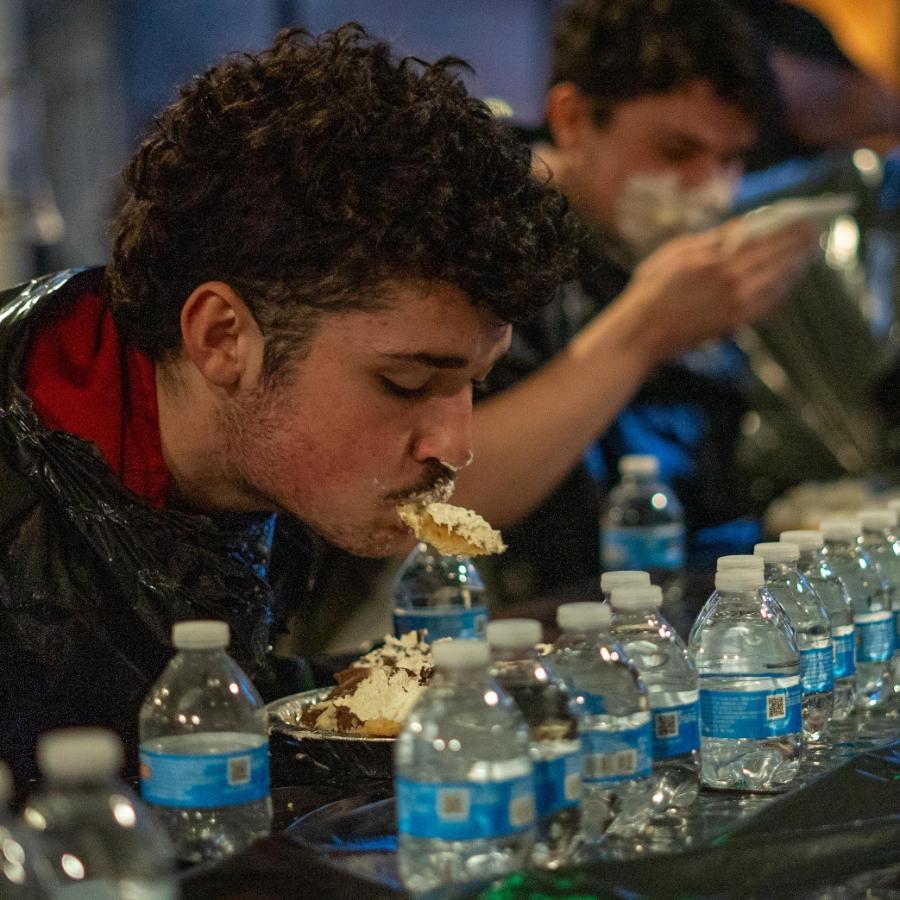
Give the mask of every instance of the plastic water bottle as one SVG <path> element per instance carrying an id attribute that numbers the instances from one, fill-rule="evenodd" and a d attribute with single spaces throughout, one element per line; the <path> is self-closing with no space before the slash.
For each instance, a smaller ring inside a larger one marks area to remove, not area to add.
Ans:
<path id="1" fill-rule="evenodd" d="M 588 841 L 599 841 L 604 835 L 629 836 L 638 833 L 646 826 L 652 812 L 651 795 L 653 791 L 651 718 L 647 690 L 634 666 L 619 647 L 611 642 L 609 632 L 611 613 L 609 605 L 598 603 L 569 603 L 558 606 L 557 620 L 561 633 L 554 646 L 553 657 L 557 670 L 568 686 L 580 711 L 579 725 L 583 765 L 582 831 Z"/>
<path id="2" fill-rule="evenodd" d="M 821 532 L 810 530 L 793 530 L 780 533 L 780 540 L 796 544 L 799 549 L 798 567 L 807 579 L 828 612 L 831 624 L 833 653 L 834 698 L 832 722 L 840 723 L 846 720 L 856 706 L 855 633 L 852 603 L 843 582 L 832 571 L 827 560 L 820 554 L 824 544 L 824 537 Z"/>
<path id="3" fill-rule="evenodd" d="M 763 590 L 764 577 L 761 571 L 746 568 L 717 572 L 714 590 L 692 628 L 688 647 L 700 679 L 701 729 L 701 768 L 703 784 L 713 788 L 769 792 L 782 790 L 796 777 L 801 751 L 801 690 L 799 680 L 799 654 L 790 624 L 782 608 Z"/>
<path id="4" fill-rule="evenodd" d="M 900 621 L 900 539 L 897 527 L 897 511 L 891 509 L 883 510 L 863 510 L 859 517 L 862 528 L 862 546 L 872 557 L 881 570 L 889 586 L 891 594 L 891 604 L 894 617 L 894 650 L 892 666 L 892 690 L 894 694 L 900 693 L 900 640 L 897 635 Z"/>
<path id="5" fill-rule="evenodd" d="M 516 705 L 489 674 L 490 654 L 487 642 L 465 639 L 436 643 L 433 648 L 434 678 L 409 715 L 395 746 L 395 778 L 398 831 L 398 860 L 401 876 L 412 893 L 512 872 L 527 864 L 535 836 L 535 794 L 528 728 Z"/>
<path id="6" fill-rule="evenodd" d="M 659 460 L 653 456 L 623 456 L 619 463 L 621 481 L 610 491 L 605 511 L 601 520 L 601 561 L 603 570 L 618 570 L 627 569 L 648 571 L 655 582 L 661 585 L 667 600 L 676 600 L 684 594 L 685 535 L 682 508 L 674 492 L 659 480 Z"/>
<path id="7" fill-rule="evenodd" d="M 612 591 L 618 588 L 633 586 L 648 586 L 652 583 L 648 572 L 637 570 L 613 570 L 601 573 L 601 593 L 604 601 L 609 601 Z"/>
<path id="8" fill-rule="evenodd" d="M 493 658 L 492 675 L 517 705 L 529 728 L 530 750 L 534 766 L 537 830 L 531 861 L 542 868 L 556 868 L 570 860 L 580 832 L 581 808 L 581 758 L 577 716 L 570 694 L 548 659 L 538 658 L 536 644 L 541 641 L 542 631 L 539 621 L 528 619 L 509 619 L 489 623 L 488 636 Z"/>
<path id="9" fill-rule="evenodd" d="M 267 722 L 260 697 L 244 671 L 225 653 L 230 637 L 228 625 L 221 621 L 182 621 L 173 626 L 172 639 L 177 652 L 151 690 L 140 711 L 141 792 L 166 827 L 175 844 L 177 856 L 182 862 L 193 863 L 227 857 L 269 833 L 272 815 L 270 794 Z"/>
<path id="10" fill-rule="evenodd" d="M 659 586 L 631 586 L 614 589 L 611 599 L 613 613 L 611 634 L 635 666 L 647 688 L 652 715 L 653 749 L 653 766 L 656 782 L 653 797 L 654 806 L 663 809 L 684 809 L 693 803 L 699 790 L 700 767 L 699 697 L 697 672 L 688 655 L 686 645 L 658 610 L 663 600 Z"/>
<path id="11" fill-rule="evenodd" d="M 12 900 L 42 900 L 46 895 L 36 868 L 40 870 L 47 888 L 47 861 L 40 853 L 34 836 L 13 819 L 8 807 L 12 795 L 13 783 L 11 774 L 7 766 L 0 761 L 0 897 Z"/>
<path id="12" fill-rule="evenodd" d="M 893 614 L 890 604 L 889 586 L 868 552 L 858 544 L 861 528 L 856 521 L 848 519 L 832 519 L 821 522 L 821 530 L 825 539 L 823 555 L 832 570 L 843 582 L 852 601 L 856 634 L 856 675 L 858 704 L 865 708 L 876 707 L 888 699 L 891 683 L 891 660 L 893 653 L 894 629 Z"/>
<path id="13" fill-rule="evenodd" d="M 786 542 L 766 542 L 755 544 L 754 553 L 764 560 L 765 587 L 788 615 L 800 655 L 800 679 L 802 699 L 803 735 L 805 742 L 821 742 L 825 739 L 834 704 L 834 657 L 830 617 L 822 602 L 798 567 L 800 551 L 797 544 Z"/>
<path id="14" fill-rule="evenodd" d="M 430 643 L 442 638 L 485 638 L 488 616 L 484 584 L 471 560 L 463 556 L 443 556 L 427 543 L 420 542 L 407 557 L 396 574 L 392 587 L 395 635 L 399 636 L 412 630 L 427 632 L 426 638 Z"/>
<path id="15" fill-rule="evenodd" d="M 37 834 L 47 863 L 48 895 L 55 898 L 89 898 L 93 900 L 174 900 L 177 894 L 173 848 L 161 825 L 117 776 L 124 758 L 118 737 L 102 729 L 72 729 L 50 732 L 40 738 L 37 749 L 38 765 L 45 779 L 42 787 L 30 798 L 23 814 L 24 821 Z"/>

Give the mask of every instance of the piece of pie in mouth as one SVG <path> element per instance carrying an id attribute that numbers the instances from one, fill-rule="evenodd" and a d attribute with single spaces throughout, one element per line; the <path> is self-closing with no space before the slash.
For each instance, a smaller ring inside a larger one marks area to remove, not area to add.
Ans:
<path id="1" fill-rule="evenodd" d="M 418 539 L 427 542 L 443 555 L 459 555 L 472 556 L 498 554 L 507 550 L 500 532 L 494 529 L 478 514 L 471 510 L 445 503 L 435 502 L 422 505 L 411 503 L 398 506 L 397 511 L 402 522 L 410 528 Z"/>

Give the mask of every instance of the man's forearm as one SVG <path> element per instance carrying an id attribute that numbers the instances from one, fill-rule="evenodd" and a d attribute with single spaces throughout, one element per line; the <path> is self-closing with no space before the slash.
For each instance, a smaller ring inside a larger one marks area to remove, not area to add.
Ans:
<path id="1" fill-rule="evenodd" d="M 474 462 L 458 475 L 454 502 L 476 509 L 498 528 L 513 524 L 541 502 L 565 477 L 593 439 L 601 435 L 630 399 L 656 363 L 658 354 L 649 339 L 642 313 L 631 304 L 616 302 L 591 322 L 561 352 L 537 372 L 507 390 L 477 405 L 473 423 Z"/>

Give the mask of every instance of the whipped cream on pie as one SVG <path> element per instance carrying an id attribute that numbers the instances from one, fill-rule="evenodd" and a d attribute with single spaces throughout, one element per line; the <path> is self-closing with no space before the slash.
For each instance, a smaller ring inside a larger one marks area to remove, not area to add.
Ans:
<path id="1" fill-rule="evenodd" d="M 499 531 L 494 529 L 474 511 L 440 502 L 433 502 L 423 505 L 411 503 L 399 505 L 397 511 L 401 521 L 411 529 L 417 538 L 428 543 L 443 555 L 461 555 L 472 556 L 502 553 L 506 548 Z"/>
<path id="2" fill-rule="evenodd" d="M 306 708 L 300 718 L 305 726 L 322 731 L 373 737 L 392 737 L 398 734 L 407 716 L 433 674 L 430 646 L 419 640 L 418 632 L 412 631 L 398 638 L 389 635 L 384 638 L 384 645 L 365 655 L 335 676 L 338 683 L 323 700 Z"/>

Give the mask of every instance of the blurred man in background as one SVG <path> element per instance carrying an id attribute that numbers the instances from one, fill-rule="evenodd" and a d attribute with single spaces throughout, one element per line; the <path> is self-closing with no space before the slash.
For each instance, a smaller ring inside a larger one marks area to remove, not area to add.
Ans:
<path id="1" fill-rule="evenodd" d="M 583 222 L 579 275 L 534 324 L 517 329 L 511 352 L 491 378 L 491 396 L 475 408 L 473 464 L 460 475 L 458 497 L 506 529 L 510 550 L 500 561 L 499 591 L 519 597 L 580 579 L 597 572 L 599 500 L 616 478 L 617 462 L 626 453 L 649 453 L 660 457 L 663 478 L 674 486 L 684 504 L 692 556 L 705 562 L 721 553 L 745 551 L 758 537 L 758 525 L 735 479 L 734 447 L 744 406 L 742 357 L 730 343 L 703 345 L 773 311 L 810 260 L 817 236 L 807 227 L 795 227 L 749 243 L 732 253 L 727 237 L 734 223 L 713 227 L 728 210 L 744 154 L 754 143 L 759 122 L 769 114 L 778 94 L 762 44 L 744 18 L 721 0 L 580 0 L 563 11 L 555 38 L 546 116 L 552 143 L 535 148 L 534 173 L 560 187 Z"/>

